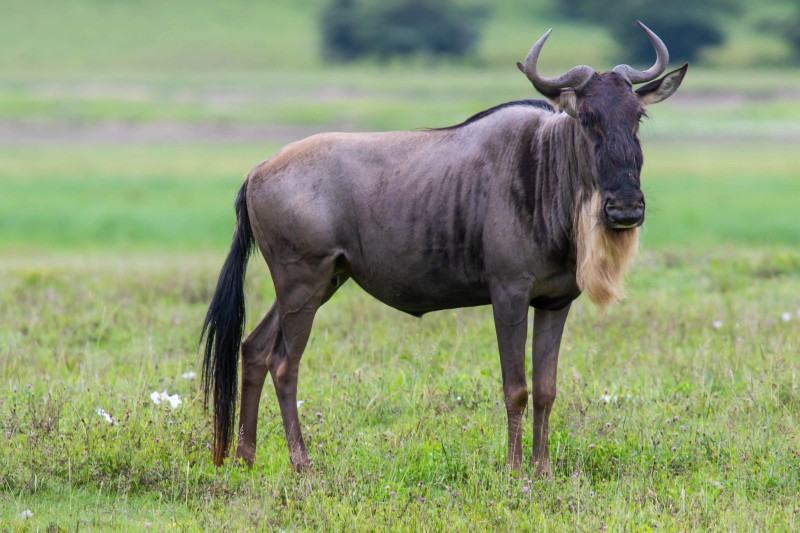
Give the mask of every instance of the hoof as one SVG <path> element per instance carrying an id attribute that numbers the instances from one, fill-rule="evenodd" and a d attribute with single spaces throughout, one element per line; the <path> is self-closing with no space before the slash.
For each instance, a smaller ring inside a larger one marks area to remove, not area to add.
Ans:
<path id="1" fill-rule="evenodd" d="M 238 455 L 234 457 L 234 463 L 238 466 L 243 467 L 252 468 L 254 463 L 254 459 L 249 459 L 245 457 L 239 456 Z"/>
<path id="2" fill-rule="evenodd" d="M 235 462 L 244 462 L 248 467 L 252 467 L 254 463 L 255 459 L 255 451 L 254 447 L 239 446 L 234 457 Z"/>
<path id="3" fill-rule="evenodd" d="M 539 478 L 546 479 L 551 479 L 553 478 L 549 461 L 544 461 L 540 462 L 533 462 L 532 466 L 534 470 L 534 475 Z"/>
<path id="4" fill-rule="evenodd" d="M 291 463 L 294 470 L 299 473 L 310 472 L 313 468 L 313 463 L 309 460 L 308 456 L 303 455 L 295 457 L 291 457 Z"/>
<path id="5" fill-rule="evenodd" d="M 313 463 L 309 462 L 302 462 L 300 463 L 295 463 L 292 465 L 295 471 L 300 474 L 308 473 L 313 471 Z"/>

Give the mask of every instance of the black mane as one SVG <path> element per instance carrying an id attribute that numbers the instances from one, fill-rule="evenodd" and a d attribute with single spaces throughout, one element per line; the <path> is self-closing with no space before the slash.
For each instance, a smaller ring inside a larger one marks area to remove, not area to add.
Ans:
<path id="1" fill-rule="evenodd" d="M 526 106 L 546 110 L 551 112 L 555 112 L 554 108 L 551 104 L 544 100 L 534 99 L 526 99 L 503 103 L 477 113 L 473 115 L 460 124 L 439 128 L 432 128 L 432 130 L 451 130 L 460 128 L 466 126 L 484 118 L 500 110 L 514 106 Z"/>

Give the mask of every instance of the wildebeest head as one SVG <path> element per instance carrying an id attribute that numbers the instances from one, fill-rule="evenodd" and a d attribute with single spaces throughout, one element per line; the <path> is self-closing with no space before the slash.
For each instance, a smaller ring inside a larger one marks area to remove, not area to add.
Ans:
<path id="1" fill-rule="evenodd" d="M 646 71 L 639 71 L 625 64 L 619 65 L 609 72 L 597 73 L 593 68 L 581 65 L 556 78 L 545 78 L 538 73 L 536 66 L 540 51 L 552 30 L 547 31 L 532 48 L 524 64 L 517 64 L 539 92 L 554 102 L 565 112 L 579 122 L 590 145 L 594 147 L 594 175 L 601 201 L 599 218 L 606 227 L 616 229 L 634 228 L 644 223 L 645 201 L 640 186 L 640 178 L 643 156 L 638 136 L 639 122 L 645 114 L 645 105 L 662 101 L 672 95 L 682 82 L 688 64 L 658 79 L 668 65 L 668 51 L 663 41 L 643 24 L 638 22 L 655 47 L 657 58 L 655 64 Z M 643 84 L 640 88 L 633 90 L 634 84 Z"/>

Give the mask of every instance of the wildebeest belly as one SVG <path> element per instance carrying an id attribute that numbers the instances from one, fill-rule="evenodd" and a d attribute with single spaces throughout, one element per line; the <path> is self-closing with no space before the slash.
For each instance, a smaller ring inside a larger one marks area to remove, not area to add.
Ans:
<path id="1" fill-rule="evenodd" d="M 410 278 L 401 274 L 391 278 L 384 274 L 379 276 L 359 275 L 352 276 L 354 280 L 368 293 L 385 304 L 415 316 L 420 316 L 428 312 L 446 309 L 483 305 L 490 303 L 488 287 L 461 283 L 457 280 L 452 280 L 445 282 L 433 282 L 435 277 L 426 278 L 418 275 Z"/>
<path id="2" fill-rule="evenodd" d="M 350 276 L 367 292 L 382 302 L 395 308 L 417 316 L 427 312 L 444 309 L 490 304 L 488 286 L 483 272 L 482 255 L 453 241 L 439 241 L 443 246 L 436 246 L 426 241 L 400 237 L 389 232 L 373 243 L 360 242 L 361 247 L 345 254 Z"/>

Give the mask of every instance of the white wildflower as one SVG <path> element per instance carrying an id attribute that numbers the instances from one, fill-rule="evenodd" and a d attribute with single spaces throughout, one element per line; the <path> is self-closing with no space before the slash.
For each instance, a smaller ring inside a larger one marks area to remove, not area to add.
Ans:
<path id="1" fill-rule="evenodd" d="M 171 408 L 175 408 L 182 403 L 182 401 L 178 394 L 168 395 L 166 391 L 160 392 L 154 391 L 150 396 L 151 400 L 156 404 L 159 404 L 163 402 L 166 402 L 170 404 Z"/>
<path id="2" fill-rule="evenodd" d="M 787 312 L 783 312 L 781 315 L 781 320 L 784 322 L 789 322 L 791 319 L 791 313 Z"/>
<path id="3" fill-rule="evenodd" d="M 98 408 L 97 410 L 96 408 L 96 413 L 104 418 L 108 423 L 112 425 L 115 423 L 113 419 L 110 414 L 105 411 L 104 409 Z"/>
<path id="4" fill-rule="evenodd" d="M 196 378 L 196 373 L 193 371 L 186 371 L 180 376 L 184 379 L 188 380 L 192 380 Z"/>
<path id="5" fill-rule="evenodd" d="M 618 396 L 614 396 L 606 394 L 604 394 L 600 396 L 601 402 L 602 400 L 605 404 L 614 403 L 614 404 L 618 403 Z"/>
<path id="6" fill-rule="evenodd" d="M 166 399 L 170 404 L 171 408 L 175 408 L 179 405 L 182 404 L 182 400 L 177 393 L 170 396 L 167 396 Z"/>
<path id="7" fill-rule="evenodd" d="M 723 325 L 722 321 L 720 320 L 714 320 L 712 323 L 712 328 L 716 330 L 716 329 L 720 329 Z"/>
<path id="8" fill-rule="evenodd" d="M 24 519 L 30 518 L 33 514 L 31 510 L 29 509 L 25 509 L 21 514 L 21 518 Z"/>

